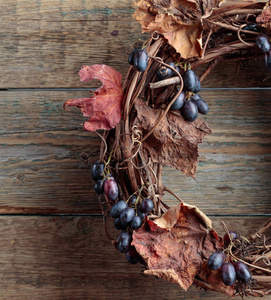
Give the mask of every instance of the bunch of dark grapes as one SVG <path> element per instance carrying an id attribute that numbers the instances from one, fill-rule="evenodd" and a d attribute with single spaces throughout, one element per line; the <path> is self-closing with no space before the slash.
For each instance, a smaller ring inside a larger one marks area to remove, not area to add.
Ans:
<path id="1" fill-rule="evenodd" d="M 204 101 L 198 93 L 201 88 L 201 84 L 198 76 L 194 72 L 193 70 L 186 70 L 182 76 L 184 86 L 184 90 L 180 94 L 171 106 L 170 109 L 173 110 L 180 110 L 182 116 L 188 121 L 192 122 L 198 117 L 198 113 L 203 114 L 207 114 L 209 110 L 208 104 Z M 156 73 L 156 77 L 158 81 L 170 78 L 171 77 L 177 74 L 170 67 L 162 66 L 157 69 Z M 167 64 L 180 73 L 180 67 L 175 65 L 172 61 Z"/>
<path id="2" fill-rule="evenodd" d="M 140 196 L 132 196 L 126 201 L 122 200 L 115 203 L 112 207 L 110 211 L 110 215 L 114 220 L 114 225 L 117 230 L 122 230 L 117 238 L 116 243 L 117 249 L 121 252 L 126 254 L 127 261 L 135 265 L 138 262 L 144 263 L 142 259 L 135 249 L 131 244 L 132 240 L 132 231 L 140 228 L 142 224 L 144 219 L 153 209 L 153 201 L 149 198 L 145 198 L 141 200 Z"/>
<path id="3" fill-rule="evenodd" d="M 111 174 L 105 175 L 106 174 L 105 169 L 105 164 L 98 161 L 96 161 L 96 162 L 92 164 L 91 171 L 91 176 L 94 181 L 95 181 L 94 188 L 95 192 L 100 195 L 104 193 L 111 201 L 115 201 L 118 196 L 118 186 L 114 178 Z"/>
<path id="4" fill-rule="evenodd" d="M 222 251 L 216 251 L 210 256 L 208 260 L 207 265 L 210 270 L 216 270 L 221 269 L 221 279 L 223 283 L 227 286 L 231 286 L 238 280 L 244 284 L 248 283 L 251 279 L 251 274 L 246 264 L 240 261 L 233 263 L 230 261 L 226 261 L 226 254 Z M 224 236 L 224 245 L 230 245 L 231 241 L 238 238 L 238 234 L 231 230 L 228 235 L 227 232 Z"/>

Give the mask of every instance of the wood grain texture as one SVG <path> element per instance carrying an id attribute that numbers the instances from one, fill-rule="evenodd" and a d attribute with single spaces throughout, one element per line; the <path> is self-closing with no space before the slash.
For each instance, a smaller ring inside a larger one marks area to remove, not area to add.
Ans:
<path id="1" fill-rule="evenodd" d="M 188 292 L 184 292 L 177 286 L 151 276 L 145 277 L 140 274 L 143 268 L 139 265 L 130 265 L 123 254 L 119 253 L 105 236 L 103 229 L 102 218 L 85 217 L 0 217 L 0 229 L 1 239 L 0 243 L 1 285 L 1 299 L 83 299 L 198 299 L 229 299 L 228 297 L 210 292 L 202 292 L 193 287 L 189 288 Z M 267 218 L 223 218 L 229 228 L 237 228 L 244 236 L 248 236 L 256 230 L 258 226 L 265 222 Z M 220 234 L 224 234 L 217 218 L 214 218 L 214 226 Z M 117 231 L 110 231 L 113 236 L 117 236 Z"/>
<path id="2" fill-rule="evenodd" d="M 0 88 L 35 88 L 58 87 L 88 87 L 90 83 L 80 83 L 77 73 L 84 64 L 106 64 L 118 70 L 124 77 L 129 67 L 127 60 L 135 42 L 139 39 L 145 40 L 148 35 L 141 33 L 140 25 L 131 17 L 135 8 L 131 0 L 114 1 L 102 0 L 98 2 L 92 1 L 75 1 L 69 0 L 56 2 L 52 0 L 34 1 L 24 0 L 20 1 L 12 0 L 10 1 L 0 1 L 0 35 L 1 39 L 0 52 L 0 65 L 1 71 Z M 202 86 L 228 87 L 270 86 L 271 78 L 264 68 L 263 57 L 259 62 L 251 61 L 244 63 L 220 63 Z M 90 86 L 97 87 L 97 83 L 93 82 Z"/>
<path id="3" fill-rule="evenodd" d="M 81 116 L 79 109 L 73 108 L 64 111 L 62 105 L 67 99 L 87 96 L 89 91 L 2 91 L 0 99 L 1 140 L 0 151 L 0 172 L 1 176 L 0 213 L 44 213 L 48 212 L 85 213 L 99 213 L 100 209 L 96 195 L 92 188 L 89 167 L 80 162 L 80 153 L 87 152 L 92 162 L 98 158 L 100 141 L 96 134 L 82 131 L 82 122 L 86 119 Z M 179 195 L 186 202 L 197 205 L 208 214 L 237 214 L 241 213 L 252 214 L 271 213 L 270 201 L 271 187 L 271 169 L 270 154 L 271 134 L 270 127 L 271 121 L 270 90 L 205 90 L 200 93 L 210 106 L 209 114 L 204 116 L 214 133 L 205 138 L 200 147 L 199 167 L 196 181 L 183 175 L 177 170 L 165 168 L 163 183 Z M 165 195 L 166 202 L 172 205 L 178 202 L 171 196 Z"/>
<path id="4" fill-rule="evenodd" d="M 193 287 L 186 293 L 176 286 L 152 277 L 143 277 L 140 273 L 142 267 L 129 265 L 122 254 L 116 251 L 105 236 L 101 217 L 87 216 L 101 211 L 93 189 L 88 166 L 81 163 L 80 158 L 83 152 L 89 153 L 92 162 L 98 158 L 100 141 L 95 134 L 82 131 L 82 124 L 85 119 L 77 109 L 62 110 L 63 103 L 71 98 L 88 97 L 88 90 L 73 90 L 73 88 L 93 88 L 99 86 L 100 82 L 80 83 L 78 73 L 82 65 L 107 64 L 120 72 L 124 78 L 129 67 L 127 59 L 134 44 L 138 39 L 146 39 L 147 35 L 141 33 L 141 27 L 131 18 L 134 8 L 133 1 L 47 0 L 0 0 L 0 66 L 1 70 L 0 89 L 10 89 L 0 92 L 0 215 L 0 231 L 1 299 L 68 299 L 215 299 L 229 299 L 225 296 L 199 291 Z M 188 203 L 198 205 L 206 214 L 213 215 L 214 227 L 223 235 L 219 220 L 224 220 L 230 230 L 239 230 L 245 237 L 254 232 L 257 227 L 267 220 L 267 215 L 271 213 L 271 172 L 270 91 L 271 77 L 263 67 L 263 59 L 239 63 L 219 63 L 201 86 L 215 88 L 203 90 L 201 94 L 210 106 L 210 113 L 204 117 L 214 131 L 200 146 L 199 171 L 195 181 L 170 168 L 164 168 L 163 182 Z M 217 89 L 221 87 L 267 87 L 267 89 L 243 90 Z M 172 196 L 164 195 L 169 206 L 178 203 Z M 83 218 L 77 214 L 87 214 Z M 65 87 L 72 90 L 60 90 Z M 231 217 L 238 214 L 242 217 Z"/>

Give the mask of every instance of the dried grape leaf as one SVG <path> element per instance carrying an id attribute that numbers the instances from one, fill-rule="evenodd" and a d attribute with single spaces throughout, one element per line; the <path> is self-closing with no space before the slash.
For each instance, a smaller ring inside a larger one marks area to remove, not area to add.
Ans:
<path id="1" fill-rule="evenodd" d="M 121 74 L 109 66 L 103 65 L 93 65 L 91 66 L 84 66 L 79 72 L 81 81 L 86 82 L 95 79 L 99 79 L 103 84 L 102 86 L 93 92 L 94 96 L 87 98 L 72 99 L 64 103 L 64 108 L 67 106 L 76 106 L 81 109 L 82 112 L 85 117 L 90 117 L 90 119 L 84 123 L 84 129 L 88 131 L 94 131 L 100 129 L 110 130 L 110 129 L 114 128 L 121 118 L 122 110 L 123 92 L 121 82 Z"/>
<path id="2" fill-rule="evenodd" d="M 181 170 L 186 175 L 195 178 L 198 162 L 198 143 L 202 142 L 202 138 L 207 134 L 211 134 L 211 131 L 207 124 L 202 119 L 198 119 L 193 122 L 188 122 L 179 114 L 169 111 L 166 116 L 158 125 L 150 136 L 142 143 L 143 153 L 147 162 L 150 156 L 152 162 L 156 162 L 164 166 L 169 166 Z M 148 107 L 142 99 L 137 99 L 134 106 L 136 110 L 137 114 L 133 124 L 137 126 L 138 129 L 142 131 L 143 136 L 152 128 L 160 114 L 161 110 Z"/>
<path id="3" fill-rule="evenodd" d="M 174 47 L 178 53 L 180 53 L 183 58 L 187 58 L 197 56 L 201 56 L 202 52 L 202 19 L 210 16 L 214 7 L 217 7 L 221 0 L 141 0 L 137 2 L 137 9 L 132 17 L 142 25 L 142 31 L 151 33 L 155 31 L 158 33 L 163 34 L 168 41 L 170 45 Z"/>
<path id="4" fill-rule="evenodd" d="M 153 221 L 147 220 L 143 227 L 133 232 L 133 244 L 138 252 L 147 263 L 148 269 L 144 273 L 157 276 L 169 281 L 180 285 L 185 291 L 192 284 L 195 276 L 200 273 L 203 262 L 215 251 L 222 248 L 223 244 L 222 240 L 215 231 L 210 228 L 211 222 L 208 217 L 203 214 L 197 207 L 188 205 L 184 203 L 180 203 L 174 207 L 170 208 L 162 217 Z"/>

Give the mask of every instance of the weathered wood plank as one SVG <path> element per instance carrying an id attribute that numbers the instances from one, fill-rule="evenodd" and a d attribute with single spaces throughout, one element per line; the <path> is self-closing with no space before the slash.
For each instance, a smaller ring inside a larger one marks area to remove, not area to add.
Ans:
<path id="1" fill-rule="evenodd" d="M 79 213 L 100 212 L 100 208 L 91 183 L 89 168 L 80 162 L 80 153 L 87 152 L 95 161 L 98 157 L 100 141 L 95 134 L 80 130 L 83 119 L 78 109 L 63 110 L 62 105 L 67 99 L 87 96 L 89 91 L 12 91 L 0 93 L 0 113 L 1 127 L 0 162 L 1 185 L 0 194 L 0 213 L 62 213 Z M 205 118 L 213 130 L 213 134 L 205 138 L 200 147 L 199 169 L 196 181 L 183 175 L 177 170 L 165 168 L 163 181 L 166 186 L 174 191 L 187 202 L 198 206 L 209 214 L 251 213 L 256 214 L 271 213 L 270 202 L 271 183 L 270 146 L 271 142 L 270 121 L 270 90 L 203 90 L 202 95 L 210 105 L 210 112 Z M 171 205 L 178 202 L 171 196 L 166 195 L 165 200 Z"/>
<path id="2" fill-rule="evenodd" d="M 0 88 L 35 88 L 58 87 L 88 87 L 90 83 L 80 83 L 77 73 L 81 66 L 87 64 L 107 64 L 121 72 L 124 77 L 129 67 L 127 60 L 133 45 L 138 39 L 147 39 L 141 32 L 140 25 L 131 17 L 134 10 L 133 2 L 127 0 L 117 1 L 102 0 L 98 3 L 94 1 L 83 1 L 79 3 L 71 0 L 61 1 L 57 4 L 53 0 L 33 1 L 0 1 L 1 26 L 0 31 L 1 42 L 0 51 L 0 65 L 1 71 Z M 202 86 L 238 87 L 257 86 L 270 86 L 271 80 L 264 67 L 263 59 L 258 62 L 252 61 L 240 64 L 234 63 L 220 63 Z M 92 83 L 92 87 L 96 87 L 98 83 Z"/>
<path id="3" fill-rule="evenodd" d="M 192 287 L 186 293 L 177 286 L 153 277 L 144 277 L 139 273 L 143 268 L 139 265 L 131 265 L 127 263 L 124 255 L 115 250 L 105 235 L 101 218 L 86 217 L 0 217 L 0 231 L 1 239 L 0 243 L 1 285 L 1 299 L 18 299 L 19 294 L 21 299 L 79 299 L 190 299 L 194 298 L 207 299 L 226 299 L 227 297 L 210 292 L 203 292 Z M 244 236 L 248 236 L 256 230 L 258 226 L 265 222 L 267 218 L 223 218 L 229 228 L 239 230 Z M 220 234 L 224 235 L 218 219 L 214 217 L 214 224 Z M 118 233 L 111 231 L 115 237 Z"/>

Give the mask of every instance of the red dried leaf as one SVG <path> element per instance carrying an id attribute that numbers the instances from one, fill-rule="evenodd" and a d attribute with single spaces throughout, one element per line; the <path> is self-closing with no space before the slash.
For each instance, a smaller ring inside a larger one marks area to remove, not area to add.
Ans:
<path id="1" fill-rule="evenodd" d="M 155 31 L 165 36 L 171 46 L 173 46 L 181 55 L 185 59 L 190 57 L 201 56 L 202 52 L 202 42 L 201 38 L 202 32 L 202 19 L 210 16 L 214 7 L 218 6 L 221 0 L 162 0 L 140 0 L 137 4 L 138 7 L 133 16 L 142 26 L 143 32 L 149 32 L 151 33 Z"/>
<path id="2" fill-rule="evenodd" d="M 157 276 L 163 278 L 168 281 L 178 284 L 185 290 L 192 284 L 195 276 L 200 273 L 203 262 L 215 251 L 222 248 L 223 243 L 215 231 L 211 229 L 211 220 L 201 212 L 197 207 L 181 203 L 170 209 L 160 218 L 153 221 L 147 220 L 143 227 L 133 233 L 133 244 L 138 252 L 146 262 L 148 267 L 145 273 Z"/>
<path id="3" fill-rule="evenodd" d="M 198 146 L 204 136 L 211 133 L 211 130 L 203 120 L 199 118 L 193 122 L 187 122 L 180 114 L 174 113 L 169 111 L 166 116 L 159 124 L 151 135 L 146 139 L 142 145 L 145 161 L 149 161 L 149 156 L 152 162 L 156 162 L 164 166 L 169 166 L 180 170 L 187 176 L 195 177 L 197 171 L 198 159 Z M 150 130 L 160 114 L 160 109 L 153 109 L 147 106 L 143 100 L 139 99 L 135 102 L 135 108 L 137 112 L 137 116 L 134 122 L 138 129 L 142 131 L 143 135 Z"/>
<path id="4" fill-rule="evenodd" d="M 64 103 L 64 108 L 67 106 L 76 106 L 81 109 L 82 112 L 85 117 L 90 117 L 90 119 L 84 123 L 84 129 L 90 131 L 101 129 L 109 130 L 115 127 L 120 120 L 122 111 L 121 110 L 123 97 L 123 93 L 121 83 L 121 74 L 109 66 L 103 65 L 93 65 L 91 66 L 83 66 L 79 73 L 80 75 L 80 80 L 84 82 L 90 81 L 94 79 L 99 79 L 103 84 L 102 86 L 93 92 L 94 96 L 87 98 L 72 99 Z"/>

